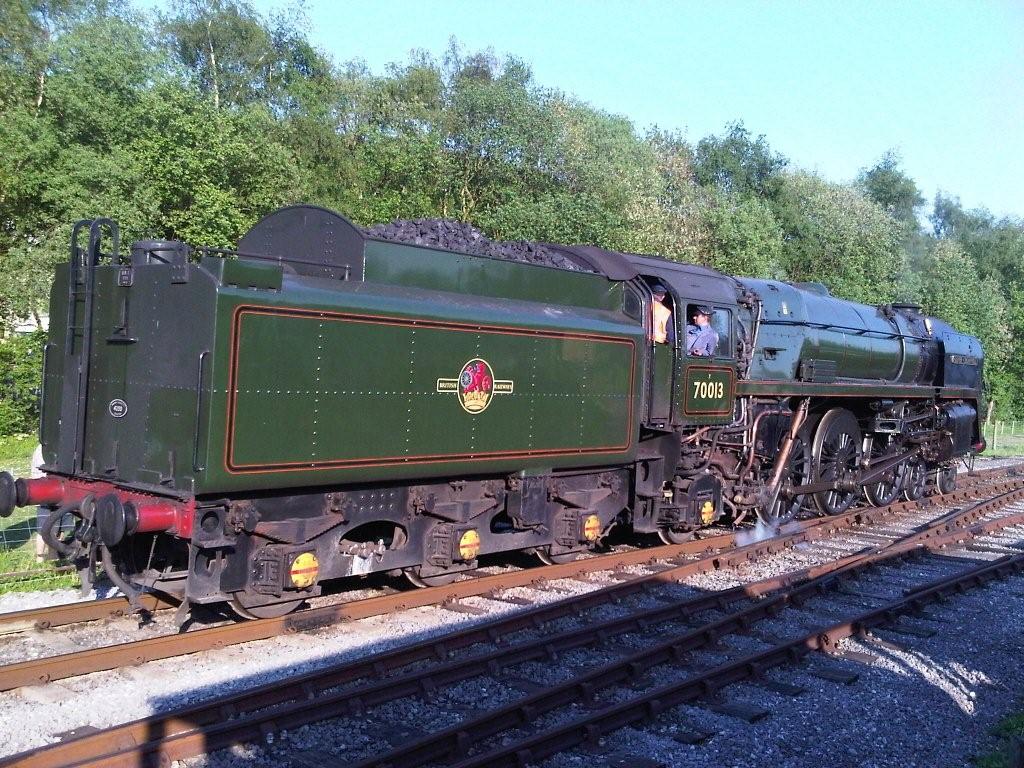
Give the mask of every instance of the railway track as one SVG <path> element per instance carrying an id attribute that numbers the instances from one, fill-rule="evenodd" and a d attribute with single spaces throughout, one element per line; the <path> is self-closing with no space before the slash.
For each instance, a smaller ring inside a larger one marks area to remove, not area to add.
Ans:
<path id="1" fill-rule="evenodd" d="M 53 629 L 74 624 L 120 618 L 131 614 L 132 610 L 127 599 L 121 596 L 111 598 L 56 605 L 18 611 L 0 612 L 0 635 L 24 631 L 28 629 Z M 916 501 L 895 503 L 884 508 L 865 508 L 835 517 L 830 524 L 838 526 L 849 526 L 861 521 L 870 522 L 878 514 L 903 512 L 934 505 L 952 504 L 971 499 L 980 487 L 990 483 L 1010 482 L 1020 468 L 1012 466 L 974 472 L 967 476 L 969 484 L 949 494 L 927 497 Z M 734 546 L 742 534 L 730 533 L 713 536 L 680 545 L 643 549 L 653 559 L 700 555 Z M 141 599 L 144 610 L 151 613 L 177 608 L 178 602 L 156 594 L 142 594 Z M 311 622 L 327 622 L 366 617 L 344 612 L 334 618 L 328 610 L 316 614 L 317 609 L 308 609 L 301 614 L 292 614 L 291 618 L 308 613 Z M 831 518 L 815 518 L 798 523 L 808 528 L 826 524 Z M 433 596 L 443 592 L 449 587 L 437 587 L 422 591 L 424 595 Z M 539 579 L 547 578 L 545 568 L 535 568 L 528 571 Z M 252 623 L 268 626 L 272 623 L 286 623 L 275 620 L 258 620 Z M 568 565 L 584 565 L 591 561 L 598 562 L 597 558 L 589 558 Z M 466 592 L 464 597 L 476 593 Z"/>
<path id="2" fill-rule="evenodd" d="M 702 569 L 700 560 L 669 566 L 656 573 L 437 638 L 187 708 L 82 737 L 0 763 L 23 768 L 62 766 L 160 765 L 238 743 L 262 740 L 267 734 L 332 717 L 356 716 L 381 704 L 412 695 L 423 695 L 480 674 L 502 678 L 506 669 L 531 661 L 549 662 L 561 655 L 638 633 L 655 641 L 623 660 L 526 697 L 520 701 L 369 761 L 365 765 L 413 765 L 461 758 L 470 744 L 482 744 L 496 724 L 525 723 L 568 702 L 595 702 L 601 691 L 623 679 L 622 674 L 639 677 L 652 666 L 712 643 L 725 634 L 773 616 L 807 598 L 877 567 L 1024 522 L 1024 511 L 996 514 L 999 509 L 1024 498 L 1024 488 L 1016 481 L 990 499 L 941 515 L 922 529 L 828 563 L 721 592 L 679 598 L 619 616 L 514 645 L 515 633 L 542 628 L 563 619 L 632 595 L 654 594 L 653 586 L 672 583 Z M 789 642 L 784 651 L 759 657 L 752 670 L 801 656 L 822 645 Z M 825 520 L 789 536 L 804 541 L 814 540 L 858 521 Z M 560 735 L 556 740 L 525 746 L 530 762 L 571 743 L 571 738 Z M 934 579 L 915 585 L 914 600 L 947 590 L 947 577 L 939 572 Z M 703 696 L 738 673 L 731 666 L 708 684 L 695 683 Z M 894 510 L 864 510 L 843 517 L 880 521 Z M 726 554 L 731 563 L 745 563 L 755 550 L 741 547 Z M 452 654 L 484 642 L 494 648 L 452 661 Z M 725 615 L 695 627 L 691 617 L 710 611 Z M 647 717 L 667 705 L 666 697 L 646 706 Z M 841 635 L 831 624 L 824 631 L 828 639 Z M 602 720 L 592 727 L 603 728 L 617 720 Z M 1021 566 L 1018 558 L 1006 561 L 1012 569 Z M 588 720 L 582 732 L 595 736 Z M 975 574 L 978 579 L 1006 569 Z M 420 669 L 401 672 L 412 664 L 422 665 Z"/>
<path id="3" fill-rule="evenodd" d="M 740 544 L 748 535 L 743 530 L 679 544 L 608 553 L 567 563 L 475 577 L 443 586 L 389 594 L 326 605 L 277 618 L 222 624 L 176 634 L 168 634 L 0 665 L 0 691 L 180 656 L 415 608 L 441 604 L 458 611 L 464 598 L 483 597 L 501 602 L 519 603 L 516 598 L 504 595 L 505 591 L 561 579 L 588 579 L 592 574 L 608 571 L 627 584 L 619 585 L 622 595 L 664 579 L 675 580 L 697 573 L 740 565 L 860 525 L 871 525 L 899 514 L 936 505 L 954 504 L 976 497 L 979 491 L 998 492 L 1024 487 L 1024 479 L 1012 476 L 1012 467 L 976 474 L 973 484 L 946 495 L 893 504 L 883 508 L 864 508 L 836 516 L 796 521 L 783 527 L 778 536 L 748 544 Z M 0 633 L 7 627 L 53 627 L 127 613 L 127 600 L 113 599 L 0 615 Z M 642 577 L 623 570 L 641 565 L 655 572 Z M 151 597 L 154 610 L 170 604 Z"/>

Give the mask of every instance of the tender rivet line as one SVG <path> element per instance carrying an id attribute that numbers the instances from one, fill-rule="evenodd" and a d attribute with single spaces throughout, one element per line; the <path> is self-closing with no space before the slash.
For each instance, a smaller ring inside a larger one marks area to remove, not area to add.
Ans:
<path id="1" fill-rule="evenodd" d="M 404 453 L 409 454 L 411 450 L 411 442 L 413 422 L 413 397 L 416 392 L 413 392 L 415 363 L 415 340 L 416 329 L 414 327 L 411 332 L 409 359 L 409 377 L 408 381 L 409 391 L 405 393 L 407 396 L 407 421 Z M 431 394 L 439 394 L 435 392 Z"/>
<path id="2" fill-rule="evenodd" d="M 322 319 L 318 326 L 318 330 L 316 356 L 316 368 L 315 372 L 316 384 L 316 389 L 312 394 L 314 395 L 312 444 L 311 457 L 315 460 L 318 454 L 318 427 L 320 396 L 323 344 L 324 323 Z"/>

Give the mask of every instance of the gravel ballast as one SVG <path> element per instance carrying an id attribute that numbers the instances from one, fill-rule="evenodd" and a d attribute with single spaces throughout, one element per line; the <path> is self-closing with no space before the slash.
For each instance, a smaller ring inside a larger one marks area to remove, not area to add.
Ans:
<path id="1" fill-rule="evenodd" d="M 192 656 L 0 694 L 0 727 L 0 756 L 55 740 L 54 721 L 65 731 L 86 724 L 100 727 L 298 673 L 344 659 L 351 659 L 397 645 L 441 634 L 518 608 L 477 597 L 467 602 L 490 613 L 475 617 L 434 606 Z M 605 741 L 605 750 L 652 756 L 673 755 L 666 765 L 763 765 L 770 758 L 783 765 L 818 765 L 809 757 L 802 763 L 761 743 L 758 751 L 727 746 L 756 730 L 755 740 L 771 742 L 786 727 L 812 728 L 815 719 L 800 713 L 834 710 L 857 713 L 857 723 L 871 706 L 872 692 L 859 691 L 860 701 L 846 696 L 864 683 L 840 687 L 812 677 L 808 692 L 797 698 L 783 697 L 756 686 L 731 687 L 724 695 L 767 708 L 773 716 L 752 725 L 696 707 L 678 715 L 705 728 L 709 722 L 726 722 L 725 729 L 698 748 L 681 745 L 667 729 L 673 719 L 661 718 L 651 729 L 621 731 Z M 1007 610 L 1007 622 L 1018 616 L 1013 627 L 996 626 L 1005 613 L 998 601 L 954 631 L 958 642 L 982 628 L 999 636 L 975 660 L 954 647 L 930 655 L 943 680 L 958 674 L 956 685 L 935 686 L 939 699 L 957 691 L 962 728 L 967 755 L 984 740 L 987 726 L 1012 706 L 1012 697 L 1003 691 L 1003 709 L 994 713 L 990 693 L 1001 685 L 1024 691 L 1024 672 L 1018 669 L 1002 678 L 994 663 L 1000 650 L 1003 665 L 1021 666 L 1020 605 Z M 345 759 L 380 752 L 383 737 L 351 720 L 332 728 L 313 726 L 274 736 L 271 750 L 241 748 L 190 761 L 189 765 L 279 765 L 289 750 L 346 748 Z M 478 704 L 490 708 L 508 702 L 508 688 L 496 680 L 477 678 L 441 692 L 436 701 L 405 701 L 394 709 L 403 725 L 427 732 L 451 724 L 451 712 Z M 795 548 L 740 568 L 692 577 L 685 586 L 669 587 L 674 593 L 715 590 L 801 568 L 860 548 L 866 542 L 833 543 L 831 556 L 815 544 Z M 890 675 L 902 687 L 925 674 L 905 658 L 903 674 L 881 665 L 852 664 L 862 676 L 884 687 Z M 559 621 L 560 630 L 643 605 L 657 605 L 648 594 L 626 605 L 607 605 L 581 619 L 569 618 Z M 521 673 L 543 684 L 564 679 L 565 669 L 537 663 Z M 616 654 L 598 650 L 566 655 L 571 669 L 613 660 Z M 542 603 L 567 597 L 566 592 L 518 587 L 512 594 Z M 896 733 L 878 744 L 901 743 L 902 721 L 891 711 L 878 719 Z M 600 587 L 601 583 L 566 580 L 556 585 L 576 595 Z M 135 635 L 133 621 L 111 622 L 104 633 Z M 960 765 L 964 762 L 863 762 L 856 765 Z M 594 755 L 563 755 L 549 765 L 569 765 L 585 756 L 594 765 Z M 803 675 L 797 667 L 771 673 L 787 683 Z M 998 584 L 955 599 L 974 599 L 1002 586 Z M 926 695 L 915 690 L 908 702 L 922 701 L 935 708 Z M 637 635 L 622 636 L 621 646 L 637 647 Z M 1024 579 L 1015 579 L 1005 584 L 1024 594 Z M 899 636 L 903 645 L 937 642 Z M 999 537 L 1002 545 L 1020 541 L 1022 534 Z M 977 703 L 968 716 L 960 705 L 968 699 Z M 706 661 L 723 660 L 716 651 L 706 654 Z M 654 752 L 636 752 L 649 744 L 661 746 Z M 781 635 L 786 627 L 768 625 L 768 629 Z M 747 648 L 743 638 L 727 648 Z M 939 513 L 931 509 L 921 515 L 922 521 Z M 946 613 L 950 605 L 932 607 L 931 611 Z M 804 702 L 819 695 L 832 701 Z M 875 580 L 876 591 L 883 591 L 885 582 Z M 906 749 L 917 749 L 912 739 Z"/>

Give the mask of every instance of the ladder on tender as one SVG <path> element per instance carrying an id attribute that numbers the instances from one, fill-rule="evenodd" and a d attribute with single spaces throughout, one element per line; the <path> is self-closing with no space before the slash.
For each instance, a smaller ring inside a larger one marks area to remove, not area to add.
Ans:
<path id="1" fill-rule="evenodd" d="M 63 380 L 60 404 L 60 426 L 57 453 L 57 463 L 61 470 L 72 473 L 83 472 L 89 377 L 92 349 L 95 288 L 95 268 L 100 262 L 103 255 L 100 249 L 104 231 L 109 233 L 112 246 L 111 260 L 115 263 L 120 262 L 120 239 L 118 223 L 108 218 L 76 221 L 71 233 Z M 88 244 L 84 249 L 80 244 L 82 234 L 88 230 Z"/>

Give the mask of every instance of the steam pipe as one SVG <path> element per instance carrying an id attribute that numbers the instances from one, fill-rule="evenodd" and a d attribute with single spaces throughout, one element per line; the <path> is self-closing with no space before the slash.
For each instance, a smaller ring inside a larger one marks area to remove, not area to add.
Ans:
<path id="1" fill-rule="evenodd" d="M 798 433 L 806 420 L 808 414 L 810 399 L 804 398 L 793 417 L 790 428 L 782 447 L 777 457 L 768 489 L 767 502 L 765 506 L 765 510 L 770 510 L 776 502 L 780 491 L 782 474 L 787 463 Z"/>

